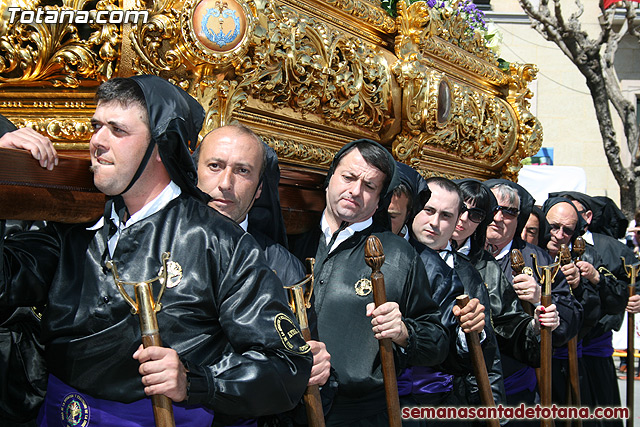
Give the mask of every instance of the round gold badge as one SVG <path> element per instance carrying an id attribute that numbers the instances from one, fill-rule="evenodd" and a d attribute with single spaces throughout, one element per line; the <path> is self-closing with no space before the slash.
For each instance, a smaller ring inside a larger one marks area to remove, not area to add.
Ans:
<path id="1" fill-rule="evenodd" d="M 365 278 L 359 280 L 354 284 L 356 294 L 360 296 L 365 296 L 369 295 L 372 291 L 372 285 L 370 280 Z"/>
<path id="2" fill-rule="evenodd" d="M 192 18 L 192 23 L 196 39 L 200 42 L 208 49 L 214 52 L 229 52 L 238 46 L 246 33 L 247 25 L 246 17 L 243 9 L 237 1 L 233 0 L 205 0 L 196 5 Z"/>

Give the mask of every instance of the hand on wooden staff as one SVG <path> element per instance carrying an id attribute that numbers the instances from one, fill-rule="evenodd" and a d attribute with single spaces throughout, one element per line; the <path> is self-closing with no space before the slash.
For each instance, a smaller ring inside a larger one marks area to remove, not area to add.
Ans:
<path id="1" fill-rule="evenodd" d="M 631 313 L 635 314 L 640 312 L 640 294 L 636 294 L 634 295 L 629 297 L 627 306 L 625 310 L 630 313 Z"/>
<path id="2" fill-rule="evenodd" d="M 395 302 L 387 302 L 375 308 L 375 303 L 369 303 L 366 308 L 366 315 L 372 318 L 371 322 L 374 335 L 376 339 L 380 340 L 385 338 L 389 338 L 396 344 L 405 347 L 408 343 L 408 331 L 402 319 L 402 313 L 400 312 L 399 305 Z"/>
<path id="3" fill-rule="evenodd" d="M 464 308 L 454 305 L 452 309 L 453 314 L 459 319 L 460 327 L 464 333 L 468 333 L 475 332 L 480 333 L 484 329 L 485 323 L 485 316 L 484 312 L 485 308 L 476 297 L 470 300 Z"/>
<path id="4" fill-rule="evenodd" d="M 0 139 L 0 148 L 8 148 L 21 149 L 30 151 L 33 157 L 39 162 L 42 167 L 51 170 L 58 165 L 58 155 L 50 140 L 46 137 L 30 128 L 21 128 L 14 131 L 5 133 Z"/>
<path id="5" fill-rule="evenodd" d="M 321 386 L 325 384 L 329 378 L 331 365 L 330 361 L 331 357 L 326 349 L 326 345 L 322 342 L 310 340 L 306 342 L 308 343 L 313 356 L 313 364 L 309 381 L 308 386 L 316 385 Z"/>
<path id="6" fill-rule="evenodd" d="M 156 395 L 164 395 L 176 402 L 183 402 L 187 397 L 187 380 L 186 369 L 180 360 L 176 351 L 170 348 L 155 346 L 151 346 L 144 349 L 142 343 L 132 357 L 140 362 L 139 372 L 142 376 L 142 383 L 144 387 L 145 394 L 149 396 Z"/>
<path id="7" fill-rule="evenodd" d="M 563 274 L 564 274 L 568 284 L 574 289 L 580 284 L 581 275 L 580 277 L 580 271 L 573 262 L 561 266 L 561 270 Z"/>
<path id="8" fill-rule="evenodd" d="M 585 261 L 577 261 L 575 264 L 578 269 L 579 269 L 581 277 L 586 279 L 593 284 L 596 285 L 600 282 L 600 274 L 598 270 L 590 263 Z"/>
<path id="9" fill-rule="evenodd" d="M 534 317 L 536 327 L 539 331 L 540 326 L 549 327 L 553 331 L 558 327 L 560 323 L 560 319 L 555 304 L 552 304 L 545 308 L 545 307 L 541 305 L 535 308 Z"/>
<path id="10" fill-rule="evenodd" d="M 541 287 L 533 277 L 527 274 L 517 274 L 513 279 L 513 287 L 516 294 L 520 300 L 528 302 L 532 304 L 536 304 L 540 302 L 541 294 Z"/>

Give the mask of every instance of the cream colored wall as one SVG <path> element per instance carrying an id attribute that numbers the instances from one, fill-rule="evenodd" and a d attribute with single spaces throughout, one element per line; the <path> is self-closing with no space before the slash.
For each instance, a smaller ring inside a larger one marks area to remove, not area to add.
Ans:
<path id="1" fill-rule="evenodd" d="M 503 37 L 501 56 L 506 60 L 512 62 L 528 62 L 536 64 L 539 69 L 537 81 L 532 87 L 535 95 L 532 101 L 533 110 L 541 122 L 544 130 L 543 147 L 554 147 L 554 165 L 580 166 L 585 170 L 587 178 L 587 192 L 591 195 L 606 195 L 619 203 L 619 188 L 610 170 L 606 159 L 592 102 L 584 78 L 573 64 L 553 42 L 548 42 L 531 27 L 517 0 L 493 0 L 492 11 L 487 13 L 487 17 L 493 20 L 502 31 Z M 599 33 L 597 19 L 599 12 L 596 2 L 581 0 L 585 7 L 582 20 L 584 29 L 593 37 Z M 636 51 L 635 55 L 626 55 L 621 68 L 625 69 L 625 78 L 635 75 L 640 80 L 640 63 L 637 59 L 640 55 L 639 45 L 630 43 L 624 47 L 629 46 Z M 574 2 L 562 2 L 563 7 L 567 7 L 566 12 L 570 12 Z"/>

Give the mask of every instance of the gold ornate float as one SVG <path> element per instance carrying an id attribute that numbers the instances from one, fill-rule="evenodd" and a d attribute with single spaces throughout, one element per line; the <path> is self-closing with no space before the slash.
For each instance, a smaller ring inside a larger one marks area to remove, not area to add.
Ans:
<path id="1" fill-rule="evenodd" d="M 0 11 L 0 112 L 20 126 L 30 126 L 52 138 L 59 150 L 82 154 L 90 137 L 89 119 L 94 108 L 92 97 L 97 85 L 110 77 L 152 72 L 170 80 L 195 96 L 207 110 L 205 132 L 236 119 L 254 128 L 278 153 L 283 170 L 282 191 L 289 224 L 303 212 L 322 210 L 317 191 L 334 153 L 346 142 L 356 138 L 373 138 L 388 147 L 396 158 L 417 168 L 423 175 L 442 174 L 451 177 L 517 177 L 521 159 L 535 153 L 541 145 L 542 131 L 538 120 L 529 112 L 529 84 L 536 76 L 536 66 L 512 64 L 507 72 L 498 68 L 497 60 L 479 35 L 469 32 L 463 18 L 447 11 L 435 13 L 423 2 L 398 4 L 396 19 L 389 16 L 375 0 L 162 0 L 143 2 L 139 0 L 62 0 L 62 7 L 35 0 L 5 0 Z M 86 24 L 50 23 L 10 23 L 9 6 L 35 11 L 69 9 L 85 11 L 89 18 Z M 137 11 L 147 22 L 104 25 L 90 22 L 102 11 Z"/>

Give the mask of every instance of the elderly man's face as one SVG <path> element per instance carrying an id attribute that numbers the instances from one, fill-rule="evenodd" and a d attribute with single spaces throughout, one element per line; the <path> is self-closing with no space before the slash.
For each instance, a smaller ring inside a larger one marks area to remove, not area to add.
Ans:
<path id="1" fill-rule="evenodd" d="M 399 195 L 393 194 L 388 210 L 389 217 L 390 217 L 392 233 L 399 234 L 402 229 L 407 218 L 408 213 L 408 209 L 409 199 L 407 195 L 403 193 L 397 194 Z"/>
<path id="2" fill-rule="evenodd" d="M 446 248 L 449 240 L 452 236 L 459 218 L 459 195 L 455 192 L 451 192 L 437 185 L 430 183 L 429 188 L 431 192 L 431 196 L 420 212 L 415 216 L 412 226 L 413 233 L 417 240 L 434 250 L 438 250 Z"/>
<path id="3" fill-rule="evenodd" d="M 509 214 L 502 209 L 499 209 L 494 215 L 493 221 L 488 225 L 486 238 L 487 242 L 497 248 L 503 248 L 515 237 L 518 220 L 518 216 Z M 510 203 L 507 197 L 501 197 L 493 188 L 492 190 L 498 202 L 499 206 L 518 209 L 518 203 Z"/>
<path id="4" fill-rule="evenodd" d="M 253 203 L 261 195 L 261 185 L 259 189 L 260 174 L 263 158 L 262 143 L 249 135 L 242 134 L 232 127 L 224 127 L 209 133 L 202 142 L 198 163 L 198 187 L 212 197 L 211 206 L 237 223 L 243 222 Z"/>
<path id="5" fill-rule="evenodd" d="M 561 202 L 550 208 L 546 216 L 547 221 L 550 227 L 550 240 L 546 246 L 551 256 L 555 256 L 559 251 L 562 244 L 568 245 L 575 231 L 578 219 L 575 209 L 568 203 Z"/>
<path id="6" fill-rule="evenodd" d="M 147 113 L 139 104 L 133 103 L 125 107 L 118 102 L 114 101 L 106 103 L 99 103 L 91 120 L 94 131 L 90 141 L 91 170 L 94 175 L 94 182 L 97 188 L 107 195 L 112 196 L 120 194 L 124 191 L 132 179 L 140 164 L 150 141 L 150 133 L 146 118 Z M 136 188 L 142 188 L 151 176 L 151 172 L 160 159 L 156 147 L 146 169 L 129 192 Z"/>
<path id="7" fill-rule="evenodd" d="M 343 221 L 350 223 L 357 223 L 371 218 L 377 209 L 385 177 L 382 171 L 366 162 L 356 147 L 342 157 L 329 181 L 326 193 L 327 213 L 335 223 L 339 224 Z"/>

